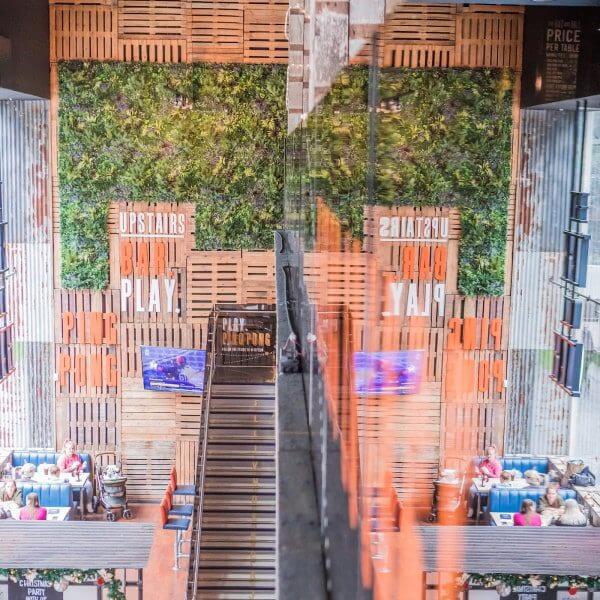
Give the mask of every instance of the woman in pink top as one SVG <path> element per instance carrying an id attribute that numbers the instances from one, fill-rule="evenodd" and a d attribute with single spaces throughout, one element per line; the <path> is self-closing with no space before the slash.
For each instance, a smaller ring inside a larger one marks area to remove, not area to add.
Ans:
<path id="1" fill-rule="evenodd" d="M 70 440 L 66 440 L 63 445 L 63 451 L 58 460 L 57 464 L 61 472 L 74 476 L 76 476 L 82 472 L 83 468 L 83 461 L 80 456 L 75 450 L 75 444 Z M 88 513 L 93 513 L 93 488 L 92 483 L 89 478 L 82 487 L 81 494 L 83 495 L 82 504 L 85 505 Z"/>
<path id="2" fill-rule="evenodd" d="M 515 513 L 513 517 L 513 522 L 515 526 L 533 526 L 540 527 L 542 524 L 541 515 L 536 512 L 536 504 L 530 499 L 525 499 L 522 503 L 521 508 L 519 513 Z"/>
<path id="3" fill-rule="evenodd" d="M 47 520 L 47 512 L 46 508 L 40 507 L 39 498 L 36 493 L 29 493 L 26 499 L 26 506 L 20 509 L 19 516 L 19 520 Z"/>
<path id="4" fill-rule="evenodd" d="M 477 467 L 478 474 L 484 474 L 491 478 L 499 478 L 502 471 L 503 470 L 502 465 L 497 456 L 497 448 L 493 445 L 489 445 L 486 450 L 485 457 L 479 464 L 478 469 Z"/>

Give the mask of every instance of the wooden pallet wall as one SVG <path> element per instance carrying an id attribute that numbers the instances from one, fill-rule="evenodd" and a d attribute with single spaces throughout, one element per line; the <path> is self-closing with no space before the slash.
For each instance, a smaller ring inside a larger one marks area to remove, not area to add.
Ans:
<path id="1" fill-rule="evenodd" d="M 285 21 L 289 0 L 87 0 L 79 2 L 72 0 L 50 0 L 51 38 L 51 61 L 68 60 L 112 60 L 169 63 L 181 63 L 198 61 L 252 63 L 287 63 L 288 46 L 285 34 Z"/>
<path id="2" fill-rule="evenodd" d="M 363 249 L 357 248 L 344 238 L 339 221 L 322 201 L 318 205 L 315 250 L 304 255 L 304 275 L 309 295 L 323 321 L 317 328 L 318 355 L 321 359 L 332 423 L 342 422 L 349 409 L 357 411 L 362 467 L 373 473 L 379 482 L 389 475 L 402 502 L 424 507 L 431 502 L 432 484 L 441 465 L 458 466 L 456 462 L 479 453 L 488 443 L 503 444 L 509 297 L 466 297 L 458 295 L 457 284 L 458 247 L 461 235 L 459 213 L 454 209 L 370 206 L 365 208 Z M 347 362 L 338 339 L 346 321 L 345 310 L 351 325 L 352 351 L 392 353 L 405 350 L 422 351 L 421 390 L 405 395 L 373 394 L 358 396 L 356 410 L 349 406 L 354 390 L 344 393 L 345 387 L 354 385 L 341 365 Z M 389 459 L 389 473 L 370 469 L 368 456 L 374 454 Z"/>
<path id="3" fill-rule="evenodd" d="M 51 36 L 51 60 L 113 60 L 170 63 L 201 61 L 251 63 L 287 63 L 288 45 L 285 33 L 286 14 L 289 6 L 288 0 L 50 0 Z M 523 8 L 480 5 L 459 6 L 448 4 L 399 6 L 387 18 L 382 30 L 381 65 L 388 67 L 509 67 L 520 70 L 523 26 Z M 355 62 L 369 62 L 369 44 Z"/>
<path id="4" fill-rule="evenodd" d="M 190 204 L 116 202 L 111 205 L 108 218 L 110 258 L 109 288 L 98 292 L 56 289 L 56 351 L 58 370 L 56 386 L 57 446 L 66 438 L 74 439 L 79 448 L 92 452 L 117 451 L 121 453 L 130 496 L 135 500 L 154 501 L 162 496 L 172 465 L 177 467 L 181 482 L 194 482 L 201 415 L 201 396 L 191 394 L 149 391 L 143 389 L 140 345 L 203 349 L 206 345 L 208 316 L 214 302 L 273 303 L 275 294 L 274 257 L 273 252 L 200 252 L 194 249 L 194 206 Z"/>
<path id="5" fill-rule="evenodd" d="M 521 69 L 522 59 L 523 21 L 524 7 L 508 6 L 468 5 L 463 6 L 439 5 L 398 6 L 392 15 L 387 17 L 383 30 L 382 63 L 384 67 L 432 68 L 467 67 L 491 67 Z"/>

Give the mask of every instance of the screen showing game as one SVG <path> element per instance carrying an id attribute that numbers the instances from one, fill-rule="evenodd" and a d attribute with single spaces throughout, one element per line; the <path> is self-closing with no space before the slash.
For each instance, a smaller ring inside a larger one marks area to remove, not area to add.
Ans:
<path id="1" fill-rule="evenodd" d="M 202 350 L 145 346 L 141 346 L 143 377 L 144 389 L 158 391 L 167 391 L 180 390 L 189 393 L 202 393 L 204 388 L 204 377 L 206 361 L 206 351 Z"/>
<path id="2" fill-rule="evenodd" d="M 405 351 L 375 352 L 355 352 L 354 357 L 355 379 L 355 391 L 360 394 L 395 394 L 402 395 L 419 393 L 420 385 L 424 360 L 424 350 L 407 350 Z"/>

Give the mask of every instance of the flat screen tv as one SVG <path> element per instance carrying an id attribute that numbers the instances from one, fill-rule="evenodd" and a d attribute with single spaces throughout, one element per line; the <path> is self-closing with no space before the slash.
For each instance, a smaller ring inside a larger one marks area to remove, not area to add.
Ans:
<path id="1" fill-rule="evenodd" d="M 204 388 L 204 379 L 206 360 L 206 350 L 158 347 L 152 346 L 141 346 L 142 365 L 144 389 L 156 391 L 183 391 L 187 393 L 202 393 Z"/>
<path id="2" fill-rule="evenodd" d="M 355 391 L 360 394 L 398 395 L 415 394 L 419 392 L 424 361 L 424 350 L 406 350 L 404 351 L 376 352 L 358 352 L 354 353 Z"/>

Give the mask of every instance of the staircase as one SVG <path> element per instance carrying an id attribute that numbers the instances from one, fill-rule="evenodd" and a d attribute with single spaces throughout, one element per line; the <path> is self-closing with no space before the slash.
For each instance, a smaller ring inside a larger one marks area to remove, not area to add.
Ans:
<path id="1" fill-rule="evenodd" d="M 205 463 L 205 473 L 201 473 L 203 461 L 199 460 L 198 481 L 203 482 L 203 498 L 197 498 L 188 583 L 188 600 L 276 600 L 276 507 L 275 390 L 273 385 L 213 385 L 210 393 Z"/>

